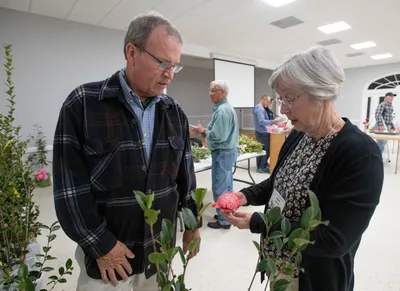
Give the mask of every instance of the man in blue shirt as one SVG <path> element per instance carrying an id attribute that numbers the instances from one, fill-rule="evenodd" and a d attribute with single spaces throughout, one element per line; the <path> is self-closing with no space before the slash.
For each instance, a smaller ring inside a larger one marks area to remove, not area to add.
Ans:
<path id="1" fill-rule="evenodd" d="M 270 154 L 270 135 L 267 130 L 267 126 L 273 125 L 278 123 L 278 118 L 274 119 L 272 117 L 265 108 L 272 104 L 272 98 L 266 95 L 264 95 L 260 98 L 259 102 L 253 110 L 255 128 L 256 134 L 256 138 L 259 142 L 263 144 L 263 147 L 266 152 L 266 155 L 261 157 L 257 157 L 256 161 L 257 165 L 258 172 L 265 173 L 269 173 L 268 162 L 267 164 Z"/>
<path id="2" fill-rule="evenodd" d="M 237 116 L 235 110 L 228 102 L 227 97 L 229 90 L 227 81 L 221 80 L 217 80 L 210 83 L 210 96 L 211 100 L 214 104 L 214 111 L 211 120 L 206 129 L 200 125 L 196 126 L 191 125 L 191 130 L 203 136 L 206 140 L 207 146 L 212 152 L 212 185 L 214 200 L 217 201 L 220 195 L 224 193 L 233 191 L 233 178 L 232 169 L 237 157 L 237 150 L 239 139 L 239 133 Z M 221 214 L 221 210 L 217 208 L 216 222 L 211 222 L 207 225 L 214 229 L 228 229 L 232 226 L 224 218 Z"/>

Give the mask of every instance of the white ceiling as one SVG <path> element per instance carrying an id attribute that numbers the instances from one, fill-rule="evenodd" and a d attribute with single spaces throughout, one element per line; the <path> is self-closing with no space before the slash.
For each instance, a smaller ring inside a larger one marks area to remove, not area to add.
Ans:
<path id="1" fill-rule="evenodd" d="M 398 20 L 400 12 L 400 0 L 298 0 L 290 4 L 277 8 L 269 6 L 262 0 L 0 0 L 0 7 L 12 9 L 119 30 L 125 31 L 133 17 L 140 13 L 150 10 L 155 10 L 170 19 L 183 34 L 184 42 L 183 53 L 197 58 L 184 58 L 202 67 L 202 58 L 210 58 L 211 53 L 219 53 L 218 57 L 255 64 L 260 67 L 273 68 L 287 56 L 294 52 L 304 50 L 320 41 L 336 38 L 343 42 L 329 46 L 336 54 L 345 68 L 358 67 L 389 63 L 400 62 L 400 35 L 398 27 Z M 339 21 L 344 21 L 351 25 L 352 29 L 327 35 L 319 31 L 317 27 Z M 284 29 L 277 28 L 270 23 L 292 15 L 305 23 Z M 378 46 L 360 51 L 366 55 L 349 58 L 345 54 L 360 52 L 349 47 L 352 44 L 366 41 L 374 41 Z M 370 55 L 392 53 L 393 58 L 381 60 L 372 60 Z M 205 60 L 203 65 L 209 65 L 211 61 Z"/>

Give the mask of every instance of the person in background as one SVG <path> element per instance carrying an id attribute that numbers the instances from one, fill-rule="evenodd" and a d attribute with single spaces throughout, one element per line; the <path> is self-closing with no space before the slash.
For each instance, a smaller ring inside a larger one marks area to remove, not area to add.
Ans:
<path id="1" fill-rule="evenodd" d="M 143 212 L 135 198 L 134 190 L 148 194 L 155 193 L 153 206 L 160 211 L 160 217 L 175 222 L 178 208 L 188 207 L 197 215 L 196 206 L 191 193 L 197 188 L 191 151 L 188 121 L 186 115 L 173 99 L 162 92 L 182 68 L 179 64 L 182 44 L 181 34 L 168 20 L 159 14 L 151 12 L 137 17 L 130 23 L 125 39 L 123 51 L 126 59 L 126 67 L 105 80 L 81 85 L 71 92 L 62 106 L 55 132 L 53 160 L 55 210 L 59 221 L 67 236 L 77 243 L 76 257 L 80 270 L 76 291 L 103 291 L 107 290 L 136 291 L 158 290 L 155 265 L 149 262 L 148 256 L 153 250 L 151 233 L 146 225 Z M 186 253 L 188 243 L 195 237 L 200 237 L 198 229 L 194 231 L 186 230 L 183 235 L 183 248 Z M 162 218 L 154 226 L 155 237 L 159 237 Z M 197 255 L 198 248 L 191 255 Z"/>
<path id="2" fill-rule="evenodd" d="M 211 100 L 214 105 L 214 111 L 212 115 L 211 120 L 206 129 L 199 124 L 198 126 L 191 125 L 191 130 L 201 135 L 206 139 L 206 143 L 212 154 L 212 188 L 214 201 L 217 201 L 220 195 L 224 193 L 233 191 L 233 178 L 232 169 L 238 155 L 237 150 L 239 139 L 239 133 L 237 116 L 235 110 L 229 103 L 227 98 L 229 91 L 228 83 L 224 80 L 216 80 L 211 83 L 209 92 Z M 209 227 L 215 229 L 228 229 L 232 226 L 225 220 L 221 213 L 221 209 L 217 209 L 217 215 L 213 217 L 218 221 L 208 223 Z"/>
<path id="3" fill-rule="evenodd" d="M 393 120 L 393 114 L 394 110 L 392 105 L 393 99 L 396 95 L 391 92 L 389 92 L 385 94 L 385 98 L 383 102 L 378 105 L 375 112 L 375 117 L 376 121 L 375 130 L 386 130 L 386 129 L 390 132 Z M 383 153 L 385 146 L 387 142 L 386 140 L 377 140 L 377 142 L 382 153 Z"/>
<path id="4" fill-rule="evenodd" d="M 256 135 L 256 139 L 263 145 L 263 149 L 267 153 L 263 156 L 256 157 L 257 171 L 261 173 L 270 173 L 269 168 L 268 161 L 270 154 L 270 134 L 267 130 L 268 126 L 278 123 L 278 119 L 274 119 L 272 110 L 268 107 L 272 107 L 272 99 L 267 95 L 263 95 L 260 99 L 258 103 L 253 110 L 253 115 Z"/>
<path id="5" fill-rule="evenodd" d="M 271 207 L 279 207 L 281 211 L 281 218 L 285 217 L 291 222 L 291 231 L 301 226 L 301 218 L 309 204 L 308 191 L 314 191 L 319 201 L 322 221 L 329 221 L 329 225 L 319 225 L 310 235 L 309 240 L 313 242 L 302 253 L 302 261 L 300 266 L 305 272 L 296 272 L 294 276 L 281 276 L 291 282 L 287 291 L 354 291 L 354 268 L 355 256 L 360 245 L 362 236 L 368 226 L 380 199 L 384 176 L 382 155 L 376 142 L 346 118 L 341 118 L 335 107 L 335 101 L 338 97 L 345 78 L 343 70 L 333 53 L 325 47 L 318 46 L 293 56 L 274 70 L 269 81 L 272 88 L 277 94 L 277 101 L 281 106 L 281 113 L 287 115 L 294 128 L 282 147 L 276 167 L 269 178 L 258 184 L 243 189 L 237 194 L 243 205 L 266 205 L 265 212 Z M 265 226 L 260 213 L 235 212 L 223 214 L 231 224 L 241 229 L 249 229 L 253 233 L 261 233 L 260 249 L 264 257 L 290 256 L 290 249 L 286 247 L 279 251 L 271 240 L 266 240 Z M 270 231 L 281 230 L 279 221 Z"/>

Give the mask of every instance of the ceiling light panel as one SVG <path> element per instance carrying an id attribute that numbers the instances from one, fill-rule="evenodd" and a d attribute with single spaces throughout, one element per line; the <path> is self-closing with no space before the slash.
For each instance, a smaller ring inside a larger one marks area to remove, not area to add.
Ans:
<path id="1" fill-rule="evenodd" d="M 364 49 L 373 47 L 377 46 L 375 45 L 377 44 L 371 41 L 366 41 L 368 42 L 363 42 L 355 44 L 352 44 L 351 46 L 352 48 L 357 50 L 362 49 Z"/>
<path id="2" fill-rule="evenodd" d="M 276 7 L 281 7 L 281 6 L 289 4 L 296 1 L 297 0 L 262 0 L 269 5 Z"/>
<path id="3" fill-rule="evenodd" d="M 393 55 L 389 53 L 387 53 L 385 54 L 374 55 L 370 57 L 375 60 L 385 59 L 393 57 Z"/>
<path id="4" fill-rule="evenodd" d="M 351 26 L 345 22 L 343 21 L 339 21 L 341 22 L 338 22 L 322 26 L 318 27 L 319 30 L 327 34 L 329 34 L 337 32 L 346 30 L 351 29 Z"/>

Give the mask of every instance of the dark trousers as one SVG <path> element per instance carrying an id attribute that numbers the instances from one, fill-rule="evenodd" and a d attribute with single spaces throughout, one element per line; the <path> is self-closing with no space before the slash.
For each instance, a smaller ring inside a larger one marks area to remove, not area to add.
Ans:
<path id="1" fill-rule="evenodd" d="M 256 138 L 262 145 L 263 143 L 263 149 L 265 150 L 266 154 L 267 155 L 257 157 L 256 159 L 257 167 L 258 169 L 267 167 L 267 163 L 270 156 L 270 134 L 268 133 L 264 133 L 256 132 Z"/>

